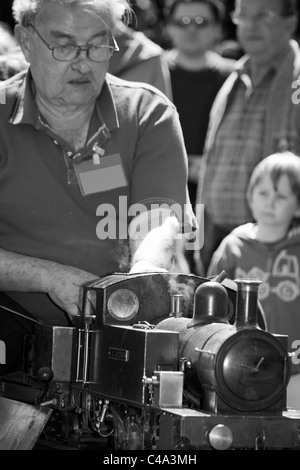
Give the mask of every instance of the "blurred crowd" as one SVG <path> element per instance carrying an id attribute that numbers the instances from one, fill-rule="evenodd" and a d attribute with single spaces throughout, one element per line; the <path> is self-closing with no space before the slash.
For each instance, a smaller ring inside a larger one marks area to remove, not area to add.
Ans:
<path id="1" fill-rule="evenodd" d="M 145 36 L 164 49 L 168 49 L 172 47 L 169 36 L 166 30 L 166 25 L 168 21 L 169 12 L 174 0 L 131 0 L 131 4 L 134 14 L 130 25 L 133 30 L 143 32 Z M 0 79 L 3 80 L 26 68 L 27 64 L 14 38 L 13 32 L 15 24 L 12 13 L 12 6 L 13 0 L 2 0 L 0 7 Z M 230 18 L 230 13 L 234 4 L 234 0 L 220 0 L 224 4 L 223 35 L 224 41 L 222 44 L 222 55 L 237 58 L 241 55 L 241 51 L 235 40 L 235 27 Z"/>
<path id="2" fill-rule="evenodd" d="M 145 36 L 166 50 L 170 49 L 172 45 L 166 26 L 168 22 L 171 8 L 175 0 L 131 0 L 130 2 L 134 15 L 131 22 L 132 29 L 143 32 Z M 1 79 L 5 79 L 12 75 L 14 70 L 19 71 L 25 66 L 23 56 L 15 48 L 15 42 L 13 36 L 13 31 L 15 24 L 12 13 L 12 6 L 13 0 L 2 0 L 0 6 L 0 75 Z M 222 56 L 237 59 L 241 57 L 243 52 L 239 44 L 236 39 L 236 25 L 232 22 L 231 15 L 234 8 L 235 0 L 219 0 L 224 9 L 224 16 L 222 20 L 222 41 L 216 46 L 217 50 Z M 298 21 L 298 26 L 295 32 L 296 40 L 300 35 L 300 24 Z M 12 51 L 12 55 L 9 54 L 9 62 L 2 57 Z M 300 0 L 297 0 L 298 8 L 300 11 Z"/>
<path id="3" fill-rule="evenodd" d="M 145 32 L 145 35 L 164 48 L 169 47 L 169 40 L 165 31 L 165 24 L 168 17 L 169 10 L 174 0 L 131 0 L 131 5 L 136 17 L 132 22 L 132 28 Z M 231 22 L 230 13 L 234 7 L 234 0 L 220 0 L 224 5 L 226 14 L 224 20 L 224 38 L 230 40 L 235 39 L 235 25 Z M 11 7 L 14 0 L 2 0 L 0 6 L 0 21 L 7 24 L 12 32 L 15 23 L 14 22 Z"/>

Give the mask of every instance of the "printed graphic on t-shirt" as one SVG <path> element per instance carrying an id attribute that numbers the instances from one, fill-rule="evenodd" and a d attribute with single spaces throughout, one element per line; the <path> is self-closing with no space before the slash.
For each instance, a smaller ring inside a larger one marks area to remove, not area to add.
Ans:
<path id="1" fill-rule="evenodd" d="M 235 274 L 236 278 L 247 278 L 258 279 L 263 282 L 259 287 L 258 296 L 259 300 L 264 300 L 272 293 L 276 295 L 284 302 L 292 302 L 300 295 L 299 280 L 299 261 L 296 255 L 288 255 L 286 250 L 282 250 L 276 259 L 272 267 L 272 272 L 270 273 L 263 271 L 260 267 L 254 266 L 248 272 L 241 268 L 236 268 Z M 270 276 L 272 279 L 272 287 L 269 282 Z"/>

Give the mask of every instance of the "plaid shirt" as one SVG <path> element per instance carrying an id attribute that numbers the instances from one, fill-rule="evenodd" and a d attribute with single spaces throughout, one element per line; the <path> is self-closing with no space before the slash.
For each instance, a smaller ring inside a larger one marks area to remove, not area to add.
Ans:
<path id="1" fill-rule="evenodd" d="M 249 60 L 238 71 L 238 78 L 229 97 L 225 113 L 215 136 L 213 144 L 209 149 L 207 156 L 207 165 L 203 183 L 202 201 L 205 205 L 205 209 L 214 223 L 230 230 L 239 225 L 253 219 L 246 200 L 246 191 L 251 174 L 255 166 L 263 157 L 263 144 L 266 120 L 266 105 L 272 80 L 276 73 L 276 69 L 281 65 L 282 55 L 272 65 L 257 85 L 253 87 L 248 69 L 249 65 Z"/>

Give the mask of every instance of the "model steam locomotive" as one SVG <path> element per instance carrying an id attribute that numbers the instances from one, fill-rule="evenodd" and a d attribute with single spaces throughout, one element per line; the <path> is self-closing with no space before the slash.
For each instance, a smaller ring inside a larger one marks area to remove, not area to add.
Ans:
<path id="1" fill-rule="evenodd" d="M 287 336 L 273 335 L 267 331 L 263 311 L 257 299 L 259 282 L 252 280 L 230 281 L 221 277 L 208 279 L 192 275 L 166 273 L 145 273 L 141 274 L 114 274 L 100 279 L 84 287 L 84 310 L 74 327 L 54 327 L 37 324 L 30 348 L 26 348 L 27 380 L 22 383 L 11 377 L 1 379 L 0 396 L 31 404 L 41 409 L 52 409 L 51 414 L 40 437 L 49 443 L 80 449 L 148 450 L 254 449 L 300 449 L 300 411 L 286 408 L 286 390 L 290 375 L 290 356 L 287 350 Z"/>

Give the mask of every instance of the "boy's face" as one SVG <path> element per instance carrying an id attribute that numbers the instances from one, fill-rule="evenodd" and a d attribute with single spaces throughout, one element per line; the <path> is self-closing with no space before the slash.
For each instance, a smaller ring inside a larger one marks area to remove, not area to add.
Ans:
<path id="1" fill-rule="evenodd" d="M 287 231 L 294 216 L 300 216 L 300 206 L 298 202 L 296 194 L 292 191 L 289 179 L 286 175 L 282 175 L 278 181 L 276 190 L 270 175 L 265 175 L 253 189 L 251 201 L 251 208 L 254 219 L 257 221 L 258 226 L 273 230 L 277 228 L 285 229 Z"/>

